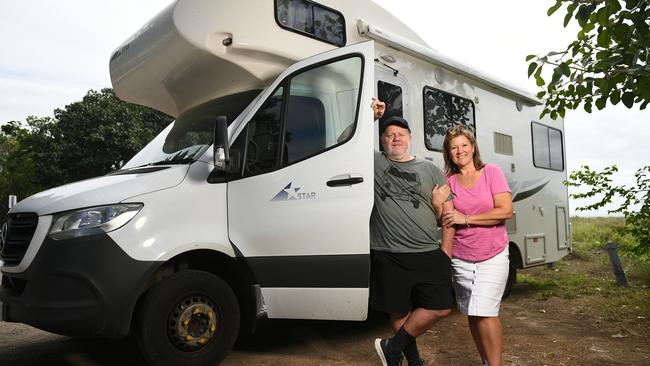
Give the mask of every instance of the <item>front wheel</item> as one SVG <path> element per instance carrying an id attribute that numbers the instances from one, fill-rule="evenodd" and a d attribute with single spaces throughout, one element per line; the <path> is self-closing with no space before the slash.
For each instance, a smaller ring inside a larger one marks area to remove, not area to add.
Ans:
<path id="1" fill-rule="evenodd" d="M 192 270 L 187 270 L 175 274 L 154 285 L 146 294 L 138 310 L 136 326 L 136 335 L 140 349 L 146 359 L 154 366 L 181 365 L 185 366 L 216 365 L 224 359 L 232 347 L 238 335 L 240 318 L 238 302 L 230 286 L 218 277 L 208 272 Z"/>

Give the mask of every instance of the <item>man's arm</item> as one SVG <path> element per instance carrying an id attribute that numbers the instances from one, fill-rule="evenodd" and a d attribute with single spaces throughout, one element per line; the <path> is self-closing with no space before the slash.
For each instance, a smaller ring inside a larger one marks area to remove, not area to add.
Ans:
<path id="1" fill-rule="evenodd" d="M 455 228 L 456 227 L 452 226 L 442 225 L 442 231 L 441 250 L 445 252 L 451 259 L 452 256 L 452 245 L 453 239 L 455 235 Z M 450 200 L 443 203 L 442 206 L 443 212 L 453 212 L 454 210 L 453 202 Z"/>

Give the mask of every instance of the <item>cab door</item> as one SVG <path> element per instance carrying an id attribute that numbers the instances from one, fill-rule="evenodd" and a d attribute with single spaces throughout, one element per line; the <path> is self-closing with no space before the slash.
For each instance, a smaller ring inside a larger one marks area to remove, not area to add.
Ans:
<path id="1" fill-rule="evenodd" d="M 367 315 L 369 278 L 369 219 L 373 203 L 373 115 L 370 107 L 373 90 L 373 66 L 374 44 L 370 41 L 333 50 L 301 61 L 288 68 L 266 89 L 246 117 L 229 132 L 236 139 L 231 146 L 243 167 L 242 178 L 228 182 L 228 203 L 229 237 L 238 254 L 249 266 L 260 285 L 268 317 L 273 318 L 364 320 Z"/>

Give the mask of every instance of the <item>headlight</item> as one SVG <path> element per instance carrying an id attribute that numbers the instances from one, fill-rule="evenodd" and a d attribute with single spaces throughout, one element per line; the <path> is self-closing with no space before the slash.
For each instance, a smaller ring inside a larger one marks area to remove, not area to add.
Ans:
<path id="1" fill-rule="evenodd" d="M 144 206 L 141 204 L 115 204 L 117 205 L 102 206 L 61 213 L 54 216 L 52 225 L 49 231 L 48 235 L 55 240 L 63 239 L 67 239 L 110 232 L 117 229 L 129 222 L 139 211 Z"/>

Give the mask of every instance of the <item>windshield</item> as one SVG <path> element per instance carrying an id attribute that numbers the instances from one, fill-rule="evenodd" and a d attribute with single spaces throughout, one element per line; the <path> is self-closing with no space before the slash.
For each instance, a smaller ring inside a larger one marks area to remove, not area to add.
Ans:
<path id="1" fill-rule="evenodd" d="M 195 107 L 182 114 L 121 168 L 126 169 L 148 165 L 183 164 L 195 161 L 212 145 L 214 126 L 217 116 L 225 115 L 229 125 L 259 93 L 260 90 L 252 90 L 219 98 Z"/>

